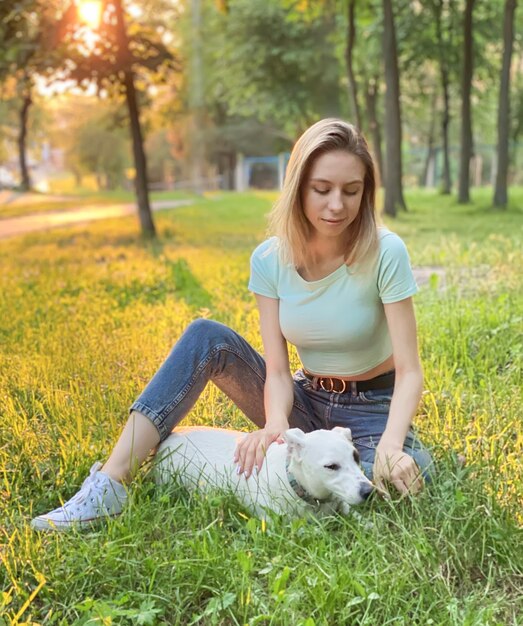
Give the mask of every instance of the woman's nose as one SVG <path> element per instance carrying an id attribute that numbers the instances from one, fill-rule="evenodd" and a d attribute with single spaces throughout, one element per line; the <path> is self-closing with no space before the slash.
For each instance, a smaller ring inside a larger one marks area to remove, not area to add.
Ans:
<path id="1" fill-rule="evenodd" d="M 337 192 L 333 192 L 330 196 L 328 205 L 329 209 L 334 210 L 339 210 L 343 208 L 343 203 L 342 199 L 341 194 Z"/>

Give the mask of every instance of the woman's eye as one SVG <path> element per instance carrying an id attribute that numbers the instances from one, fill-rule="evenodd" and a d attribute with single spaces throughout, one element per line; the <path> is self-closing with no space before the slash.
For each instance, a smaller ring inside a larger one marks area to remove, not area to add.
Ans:
<path id="1" fill-rule="evenodd" d="M 346 190 L 345 195 L 349 196 L 353 196 L 357 195 L 358 191 L 347 191 Z"/>
<path id="2" fill-rule="evenodd" d="M 340 469 L 340 465 L 336 464 L 330 464 L 324 466 L 325 468 L 333 471 L 337 471 Z"/>
<path id="3" fill-rule="evenodd" d="M 329 190 L 326 190 L 314 188 L 312 189 L 317 193 L 321 195 L 325 195 L 329 193 Z"/>

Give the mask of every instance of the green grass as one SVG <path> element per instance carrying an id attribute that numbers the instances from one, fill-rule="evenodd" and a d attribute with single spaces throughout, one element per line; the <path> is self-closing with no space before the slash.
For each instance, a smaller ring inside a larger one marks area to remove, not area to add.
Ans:
<path id="1" fill-rule="evenodd" d="M 249 515 L 228 494 L 192 495 L 179 487 L 156 489 L 144 468 L 132 490 L 130 503 L 121 518 L 94 532 L 61 535 L 35 534 L 27 527 L 30 518 L 74 494 L 92 463 L 106 456 L 125 419 L 128 408 L 189 321 L 203 314 L 231 325 L 260 349 L 255 306 L 246 288 L 250 251 L 263 237 L 272 194 L 232 195 L 157 214 L 159 242 L 142 242 L 134 217 L 0 241 L 0 340 L 3 348 L 0 364 L 0 623 L 74 624 L 333 625 L 411 625 L 466 626 L 523 624 L 523 479 L 521 418 L 523 299 L 522 191 L 514 190 L 514 205 L 506 213 L 489 211 L 487 194 L 477 194 L 471 207 L 457 207 L 449 198 L 414 191 L 407 195 L 410 212 L 386 223 L 406 239 L 414 266 L 438 266 L 445 271 L 444 285 L 435 274 L 415 299 L 426 388 L 416 422 L 424 441 L 433 448 L 439 471 L 437 481 L 418 498 L 392 502 L 376 501 L 360 509 L 369 526 L 354 518 L 333 517 L 322 521 L 273 518 L 265 524 Z M 211 385 L 186 421 L 248 429 L 248 421 Z M 464 469 L 455 461 L 459 453 L 467 457 Z"/>

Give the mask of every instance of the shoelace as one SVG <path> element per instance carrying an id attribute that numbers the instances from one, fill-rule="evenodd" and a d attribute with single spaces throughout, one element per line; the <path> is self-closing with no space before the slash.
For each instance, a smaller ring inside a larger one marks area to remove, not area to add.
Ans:
<path id="1" fill-rule="evenodd" d="M 91 496 L 93 489 L 99 481 L 99 476 L 97 476 L 98 471 L 98 467 L 93 466 L 88 477 L 84 481 L 80 489 L 62 508 L 69 508 L 70 506 L 79 505 L 83 503 L 88 500 Z"/>

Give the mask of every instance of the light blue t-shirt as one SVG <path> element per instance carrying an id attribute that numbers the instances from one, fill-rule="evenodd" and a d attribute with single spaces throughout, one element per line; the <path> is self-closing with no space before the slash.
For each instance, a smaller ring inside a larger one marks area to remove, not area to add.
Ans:
<path id="1" fill-rule="evenodd" d="M 279 300 L 279 317 L 282 334 L 289 343 L 294 344 L 303 365 L 309 372 L 326 375 L 351 376 L 366 372 L 386 360 L 393 353 L 383 305 L 402 300 L 415 294 L 417 289 L 406 247 L 400 237 L 385 228 L 378 230 L 379 256 L 373 269 L 361 273 L 344 264 L 326 277 L 310 282 L 302 278 L 293 266 L 281 263 L 278 248 L 278 240 L 275 236 L 261 243 L 252 253 L 249 289 L 254 293 Z"/>

